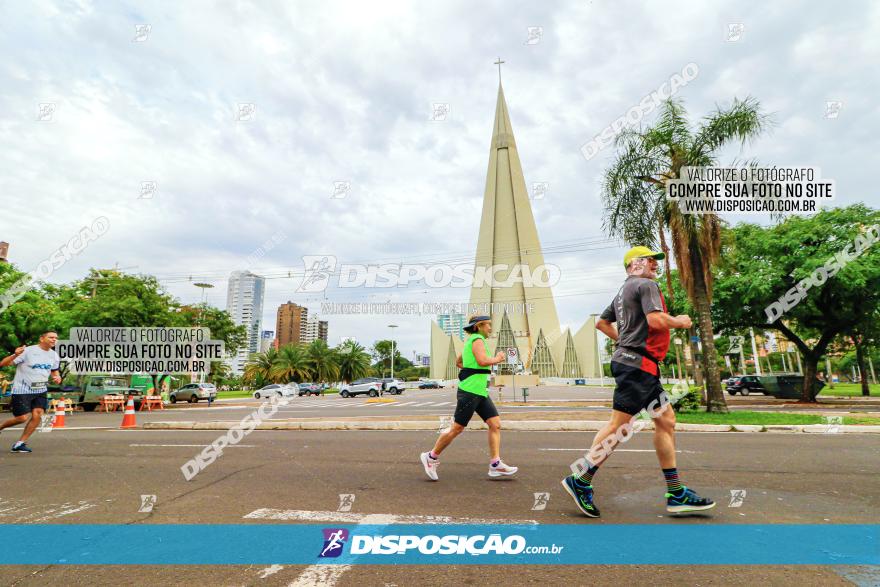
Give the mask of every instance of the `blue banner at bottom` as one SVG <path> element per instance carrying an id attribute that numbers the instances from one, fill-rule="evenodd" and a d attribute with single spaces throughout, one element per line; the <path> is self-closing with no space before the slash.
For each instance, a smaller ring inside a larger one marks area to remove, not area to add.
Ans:
<path id="1" fill-rule="evenodd" d="M 391 525 L 312 524 L 216 525 L 55 525 L 0 525 L 0 564 L 166 565 L 337 564 L 375 565 L 380 564 L 517 564 L 616 565 L 655 564 L 692 565 L 880 565 L 880 525 L 584 525 L 461 525 L 445 524 Z"/>

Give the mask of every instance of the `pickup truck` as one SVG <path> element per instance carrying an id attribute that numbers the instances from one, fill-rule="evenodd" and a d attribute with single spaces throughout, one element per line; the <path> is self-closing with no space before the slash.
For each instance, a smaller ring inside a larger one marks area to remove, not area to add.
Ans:
<path id="1" fill-rule="evenodd" d="M 86 411 L 94 411 L 100 404 L 101 398 L 106 395 L 123 395 L 133 399 L 137 408 L 140 404 L 142 395 L 141 391 L 129 385 L 125 377 L 118 376 L 92 375 L 85 380 L 83 387 L 65 385 L 64 387 L 50 385 L 48 389 L 48 399 L 59 399 L 63 398 L 81 406 Z M 0 402 L 0 407 L 7 408 L 11 400 L 11 395 L 5 395 Z"/>
<path id="2" fill-rule="evenodd" d="M 116 376 L 92 375 L 86 379 L 82 388 L 76 388 L 54 391 L 50 388 L 49 397 L 55 399 L 63 397 L 79 404 L 86 411 L 94 411 L 100 404 L 101 399 L 106 395 L 122 395 L 134 399 L 136 409 L 141 402 L 142 392 L 129 385 L 125 377 Z"/>

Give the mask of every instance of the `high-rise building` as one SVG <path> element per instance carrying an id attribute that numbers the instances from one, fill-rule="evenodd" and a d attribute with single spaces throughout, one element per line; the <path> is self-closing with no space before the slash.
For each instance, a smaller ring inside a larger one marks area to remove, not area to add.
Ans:
<path id="1" fill-rule="evenodd" d="M 308 317 L 308 308 L 289 301 L 279 307 L 277 312 L 276 327 L 276 336 L 277 346 L 279 347 L 292 343 L 297 344 L 303 341 L 303 337 Z"/>
<path id="2" fill-rule="evenodd" d="M 327 343 L 328 329 L 328 322 L 320 320 L 316 314 L 308 316 L 304 325 L 301 337 L 301 342 L 308 343 L 320 339 Z"/>
<path id="3" fill-rule="evenodd" d="M 457 313 L 450 314 L 441 314 L 437 316 L 437 323 L 446 335 L 458 337 L 462 341 L 464 338 L 464 334 L 463 327 L 467 324 L 467 319 L 463 314 Z"/>
<path id="4" fill-rule="evenodd" d="M 264 353 L 273 347 L 274 339 L 274 331 L 262 331 L 260 339 L 260 348 L 259 352 Z"/>
<path id="5" fill-rule="evenodd" d="M 259 352 L 260 346 L 260 328 L 265 290 L 265 279 L 248 271 L 233 271 L 229 276 L 226 309 L 235 324 L 244 325 L 247 331 L 247 342 L 230 362 L 231 370 L 238 375 L 243 372 L 245 364 L 250 354 Z"/>
<path id="6" fill-rule="evenodd" d="M 555 377 L 599 377 L 599 364 L 595 332 L 595 318 L 589 318 L 576 333 L 561 329 L 551 288 L 523 280 L 509 279 L 517 273 L 521 276 L 527 269 L 531 275 L 541 275 L 546 269 L 503 90 L 499 83 L 475 262 L 475 268 L 506 267 L 504 271 L 493 272 L 493 280 L 480 283 L 476 281 L 471 289 L 470 303 L 491 313 L 493 333 L 489 342 L 490 349 L 508 351 L 515 348 L 522 363 L 534 378 Z M 448 334 L 442 326 L 434 323 L 431 328 L 431 374 L 433 378 L 454 379 L 457 375 L 456 358 L 464 344 L 457 336 Z M 505 363 L 498 365 L 498 374 L 509 374 L 512 368 Z M 494 287 L 492 282 L 512 281 L 512 286 Z"/>

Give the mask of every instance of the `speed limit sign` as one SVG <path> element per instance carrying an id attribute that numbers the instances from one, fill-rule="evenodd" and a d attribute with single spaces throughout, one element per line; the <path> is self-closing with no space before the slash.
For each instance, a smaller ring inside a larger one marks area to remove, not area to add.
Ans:
<path id="1" fill-rule="evenodd" d="M 518 364 L 519 360 L 518 359 L 518 350 L 515 348 L 508 348 L 507 351 L 507 363 L 513 365 Z"/>

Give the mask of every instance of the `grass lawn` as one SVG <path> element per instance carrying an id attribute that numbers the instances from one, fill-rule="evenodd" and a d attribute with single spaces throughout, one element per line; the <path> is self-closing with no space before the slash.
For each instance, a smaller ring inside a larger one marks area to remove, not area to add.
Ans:
<path id="1" fill-rule="evenodd" d="M 823 416 L 812 414 L 806 414 L 771 412 L 734 411 L 726 414 L 699 412 L 684 412 L 675 414 L 677 421 L 681 423 L 710 424 L 724 424 L 787 425 L 824 424 L 830 422 Z M 880 417 L 854 417 L 846 416 L 843 420 L 843 424 L 861 424 L 880 425 Z"/>
<path id="2" fill-rule="evenodd" d="M 826 385 L 820 392 L 819 397 L 825 396 L 840 397 L 862 397 L 861 385 L 856 383 L 836 383 L 833 390 Z M 870 397 L 880 397 L 880 384 L 874 385 L 869 385 Z"/>

